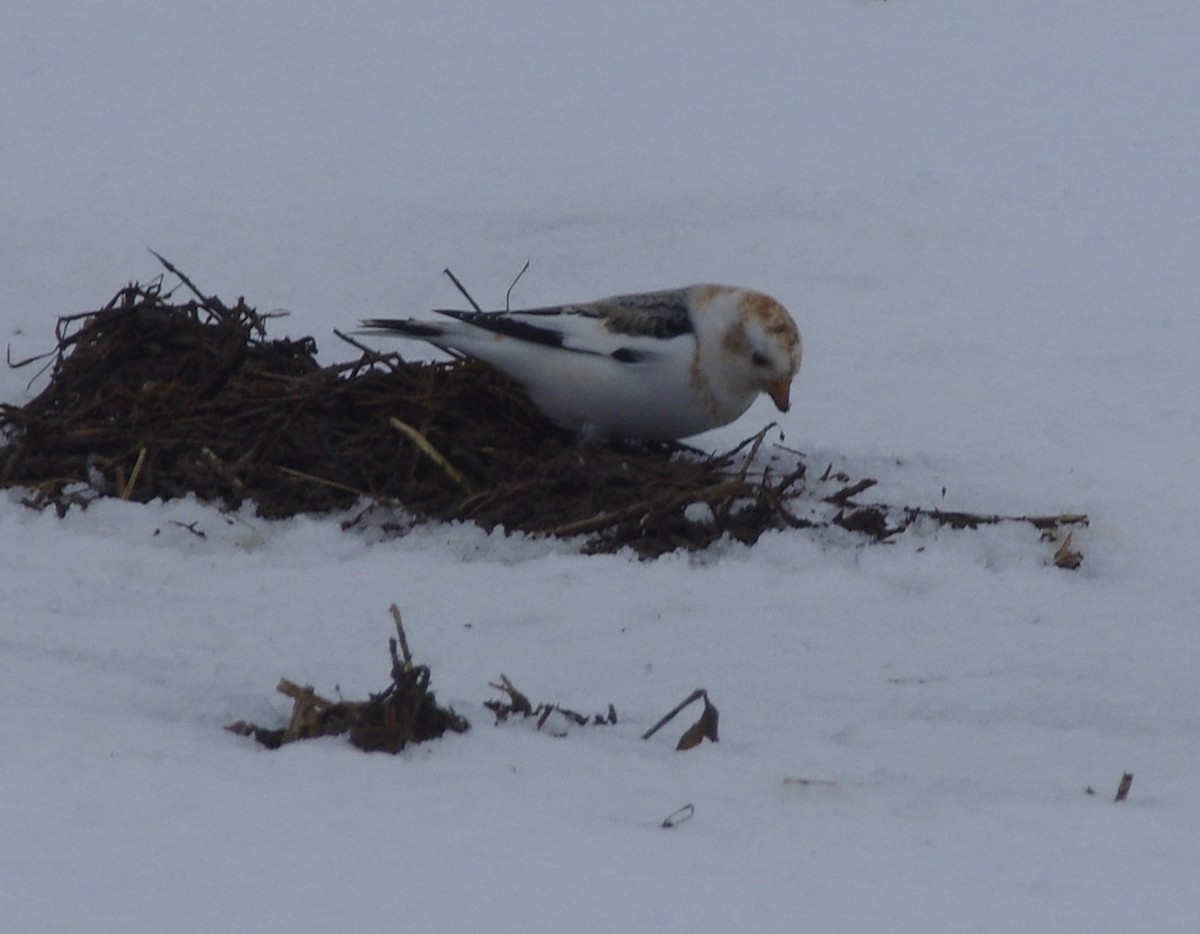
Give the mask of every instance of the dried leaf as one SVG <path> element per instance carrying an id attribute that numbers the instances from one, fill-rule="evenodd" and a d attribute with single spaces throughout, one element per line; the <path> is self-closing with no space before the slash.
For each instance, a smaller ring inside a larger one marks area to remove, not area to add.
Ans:
<path id="1" fill-rule="evenodd" d="M 699 719 L 682 735 L 676 747 L 677 751 L 687 750 L 699 745 L 706 738 L 715 743 L 718 739 L 718 726 L 719 714 L 716 707 L 709 700 L 706 693 L 704 699 L 704 708 Z"/>
<path id="2" fill-rule="evenodd" d="M 1053 561 L 1057 567 L 1073 570 L 1081 566 L 1083 558 L 1082 553 L 1073 548 L 1073 533 L 1068 533 L 1066 537 L 1054 554 Z"/>

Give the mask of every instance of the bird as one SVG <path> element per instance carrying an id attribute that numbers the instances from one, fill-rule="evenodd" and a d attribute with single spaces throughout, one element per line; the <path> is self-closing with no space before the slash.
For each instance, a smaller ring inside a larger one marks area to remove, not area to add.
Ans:
<path id="1" fill-rule="evenodd" d="M 784 413 L 790 408 L 790 385 L 801 363 L 802 341 L 794 319 L 778 301 L 760 292 L 726 285 L 700 284 L 676 289 L 620 295 L 595 301 L 510 311 L 433 310 L 446 320 L 374 318 L 361 322 L 368 332 L 423 340 L 442 349 L 485 362 L 524 388 L 536 408 L 552 423 L 588 442 L 615 440 L 674 441 L 728 424 L 740 417 L 762 392 Z"/>

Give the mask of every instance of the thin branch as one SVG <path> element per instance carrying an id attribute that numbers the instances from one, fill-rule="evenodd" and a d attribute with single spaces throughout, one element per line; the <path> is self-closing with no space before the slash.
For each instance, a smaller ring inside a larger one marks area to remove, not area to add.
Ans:
<path id="1" fill-rule="evenodd" d="M 129 500 L 145 463 L 147 453 L 147 449 L 144 445 L 140 450 L 134 466 L 130 474 L 128 481 L 120 492 L 120 498 L 123 500 Z"/>
<path id="2" fill-rule="evenodd" d="M 52 350 L 44 353 L 38 354 L 16 361 L 12 360 L 12 348 L 9 344 L 6 350 L 6 362 L 10 369 L 18 369 L 47 358 L 53 358 L 56 354 L 58 350 Z"/>
<path id="3" fill-rule="evenodd" d="M 185 523 L 178 520 L 170 520 L 170 524 L 177 525 L 201 539 L 205 539 L 207 536 L 205 532 L 197 527 L 197 522 Z"/>
<path id="4" fill-rule="evenodd" d="M 350 493 L 363 498 L 372 499 L 371 494 L 359 489 L 340 483 L 287 467 L 277 465 L 276 470 L 286 475 Z"/>
<path id="5" fill-rule="evenodd" d="M 403 626 L 400 612 L 397 605 L 393 603 L 389 607 L 389 611 L 393 618 L 395 626 L 397 631 L 398 641 L 402 656 L 405 670 L 412 668 L 412 657 L 408 646 L 406 634 Z"/>
<path id="6" fill-rule="evenodd" d="M 499 684 L 489 682 L 489 686 L 508 695 L 510 702 L 511 712 L 529 716 L 533 714 L 533 706 L 526 695 L 517 688 L 505 674 L 501 673 Z"/>
<path id="7" fill-rule="evenodd" d="M 435 464 L 454 482 L 468 494 L 474 494 L 474 487 L 464 474 L 460 471 L 415 428 L 395 417 L 390 417 L 389 423 L 408 438 Z"/>
<path id="8" fill-rule="evenodd" d="M 844 487 L 826 498 L 826 502 L 840 506 L 848 505 L 854 496 L 877 484 L 877 480 L 870 478 L 865 478 L 857 482 Z"/>
<path id="9" fill-rule="evenodd" d="M 919 517 L 925 517 L 955 529 L 968 528 L 975 528 L 980 525 L 993 525 L 1011 522 L 1029 523 L 1039 530 L 1050 530 L 1070 525 L 1089 525 L 1089 517 L 1085 514 L 1067 513 L 1055 515 L 1015 515 L 983 514 L 916 507 L 905 507 L 904 511 L 910 520 Z M 881 504 L 877 507 L 886 509 L 891 507 Z"/>
<path id="10" fill-rule="evenodd" d="M 567 523 L 548 529 L 541 529 L 539 534 L 547 534 L 559 537 L 566 537 L 603 528 L 617 523 L 626 518 L 645 515 L 654 509 L 671 508 L 697 502 L 710 502 L 736 493 L 744 488 L 743 480 L 733 479 L 698 490 L 688 490 L 681 494 L 642 501 L 623 508 Z"/>
<path id="11" fill-rule="evenodd" d="M 302 687 L 286 678 L 281 678 L 276 687 L 276 691 L 297 701 L 310 703 L 319 708 L 325 708 L 333 706 L 334 702 L 327 699 L 318 694 L 310 687 Z"/>
<path id="12" fill-rule="evenodd" d="M 706 690 L 701 688 L 694 691 L 667 714 L 661 718 L 658 722 L 642 735 L 641 739 L 646 740 L 650 738 L 685 708 L 696 700 L 706 697 Z"/>
<path id="13" fill-rule="evenodd" d="M 674 811 L 661 822 L 660 826 L 665 829 L 669 829 L 689 820 L 693 817 L 695 810 L 694 806 L 690 802 Z"/>
<path id="14" fill-rule="evenodd" d="M 463 295 L 476 311 L 482 313 L 482 308 L 478 305 L 470 294 L 449 268 L 444 268 L 444 274 L 448 276 L 460 292 Z"/>
<path id="15" fill-rule="evenodd" d="M 506 292 L 505 303 L 505 309 L 507 313 L 510 309 L 510 297 L 513 289 L 519 280 L 530 267 L 530 260 L 527 260 L 523 267 L 513 280 Z"/>
<path id="16" fill-rule="evenodd" d="M 752 447 L 752 452 L 747 459 L 747 465 L 742 472 L 743 478 L 749 465 L 762 443 L 768 431 L 778 427 L 777 422 L 771 422 L 758 432 L 744 439 L 734 447 L 719 454 L 711 455 L 711 459 L 714 463 L 723 464 L 732 463 L 733 459 L 742 451 L 748 447 Z"/>
<path id="17" fill-rule="evenodd" d="M 208 296 L 201 292 L 190 279 L 169 261 L 154 250 L 147 248 L 169 272 L 178 277 L 183 284 L 199 299 L 204 306 L 221 313 L 228 313 L 229 309 L 217 298 Z"/>
<path id="18" fill-rule="evenodd" d="M 777 423 L 771 422 L 765 427 L 752 439 L 752 443 L 748 454 L 745 456 L 743 465 L 739 473 L 739 478 L 744 481 L 765 439 L 767 432 L 772 428 L 777 427 Z"/>
<path id="19" fill-rule="evenodd" d="M 361 352 L 373 361 L 390 356 L 397 356 L 396 354 L 390 353 L 382 353 L 359 342 L 338 329 L 334 328 L 333 333 L 339 338 Z"/>

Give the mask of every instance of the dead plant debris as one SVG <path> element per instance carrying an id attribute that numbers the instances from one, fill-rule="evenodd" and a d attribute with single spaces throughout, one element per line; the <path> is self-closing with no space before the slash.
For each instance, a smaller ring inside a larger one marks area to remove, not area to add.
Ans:
<path id="1" fill-rule="evenodd" d="M 1073 534 L 1068 533 L 1053 555 L 1053 562 L 1058 567 L 1072 570 L 1076 569 L 1081 565 L 1083 558 L 1082 553 L 1074 548 Z"/>
<path id="2" fill-rule="evenodd" d="M 299 739 L 347 734 L 350 742 L 362 750 L 398 753 L 408 745 L 440 737 L 447 731 L 462 733 L 469 728 L 468 721 L 450 708 L 439 707 L 430 686 L 430 669 L 413 663 L 398 609 L 394 605 L 390 608 L 397 631 L 397 637 L 389 639 L 392 684 L 363 702 L 332 701 L 316 693 L 312 687 L 302 687 L 284 677 L 275 689 L 293 700 L 293 710 L 284 728 L 266 728 L 240 721 L 225 728 L 239 735 L 251 736 L 272 750 Z"/>
<path id="3" fill-rule="evenodd" d="M 160 279 L 122 288 L 103 309 L 58 319 L 56 349 L 44 356 L 51 370 L 48 386 L 24 406 L 0 404 L 0 487 L 26 487 L 28 505 L 65 512 L 103 495 L 141 502 L 192 495 L 235 509 L 248 502 L 265 518 L 361 509 L 346 527 L 374 522 L 385 531 L 404 532 L 414 521 L 467 520 L 486 528 L 583 539 L 589 554 L 630 548 L 646 559 L 679 549 L 699 550 L 724 537 L 750 544 L 770 529 L 838 527 L 868 540 L 887 541 L 921 518 L 960 529 L 1000 521 L 1027 521 L 1042 529 L 1087 522 L 1082 516 L 998 517 L 855 502 L 876 480 L 852 478 L 830 465 L 812 482 L 803 455 L 778 445 L 764 458 L 766 429 L 724 454 L 709 455 L 680 444 L 584 446 L 545 421 L 517 386 L 482 364 L 406 362 L 398 353 L 379 353 L 336 331 L 360 356 L 349 362 L 322 367 L 313 338 L 267 339 L 268 320 L 240 299 L 231 305 L 200 291 L 183 273 L 159 257 L 180 284 L 168 290 Z"/>
<path id="4" fill-rule="evenodd" d="M 695 690 L 642 735 L 642 740 L 648 740 L 686 707 L 697 700 L 703 700 L 704 705 L 699 719 L 683 733 L 676 746 L 677 751 L 689 750 L 699 745 L 706 738 L 713 742 L 718 742 L 718 732 L 719 714 L 717 708 L 711 702 L 706 690 L 701 688 Z"/>
<path id="5" fill-rule="evenodd" d="M 535 705 L 502 672 L 498 683 L 490 683 L 489 687 L 502 692 L 505 696 L 504 700 L 493 699 L 484 702 L 484 706 L 493 712 L 497 724 L 513 717 L 535 720 L 535 729 L 541 731 L 553 717 L 561 722 L 553 725 L 548 730 L 555 735 L 564 735 L 563 726 L 572 724 L 576 726 L 593 725 L 615 725 L 619 720 L 614 706 L 610 703 L 606 711 L 588 716 L 556 703 L 541 702 Z"/>
<path id="6" fill-rule="evenodd" d="M 660 827 L 666 829 L 670 829 L 688 821 L 695 815 L 695 809 L 693 804 L 689 803 L 677 809 L 670 814 L 660 823 Z"/>

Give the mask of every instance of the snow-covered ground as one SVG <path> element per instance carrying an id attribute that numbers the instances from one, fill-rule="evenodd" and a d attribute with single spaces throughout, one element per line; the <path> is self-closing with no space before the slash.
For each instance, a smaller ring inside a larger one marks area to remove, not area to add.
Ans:
<path id="1" fill-rule="evenodd" d="M 749 285 L 776 295 L 799 319 L 807 353 L 783 427 L 789 446 L 880 480 L 879 499 L 978 511 L 1089 513 L 1078 572 L 1059 570 L 1029 528 L 909 532 L 893 545 L 864 547 L 820 532 L 793 532 L 691 558 L 581 557 L 568 546 L 436 525 L 385 543 L 341 530 L 335 518 L 269 523 L 183 501 L 143 506 L 107 500 L 61 520 L 0 496 L 0 918 L 11 931 L 1195 931 L 1200 911 L 1200 695 L 1197 690 L 1200 295 L 1200 7 L 1193 0 L 967 3 L 942 0 L 558 4 L 18 2 L 6 4 L 0 53 L 0 333 L 16 359 L 50 348 L 55 316 L 97 307 L 127 280 L 157 276 L 152 246 L 213 293 L 291 312 L 274 336 L 316 335 L 327 362 L 346 358 L 332 328 L 458 302 L 444 266 L 493 303 L 529 258 L 513 300 L 531 305 L 710 280 Z M 392 756 L 363 754 L 334 738 L 269 751 L 220 729 L 231 720 L 282 721 L 289 704 L 272 690 L 280 675 L 353 698 L 385 685 L 393 601 L 440 698 L 473 720 L 472 731 Z M 621 723 L 553 738 L 514 722 L 495 728 L 482 704 L 501 671 L 532 696 L 590 712 L 615 704 Z M 637 737 L 668 708 L 701 685 L 721 710 L 721 742 L 680 754 L 671 747 L 690 715 L 646 743 Z M 775 416 L 765 401 L 703 444 L 725 447 Z M 0 368 L 0 399 L 21 403 L 31 371 Z M 659 822 L 688 802 L 695 817 L 668 831 Z M 1136 775 L 1128 801 L 1111 802 L 1122 772 Z"/>

